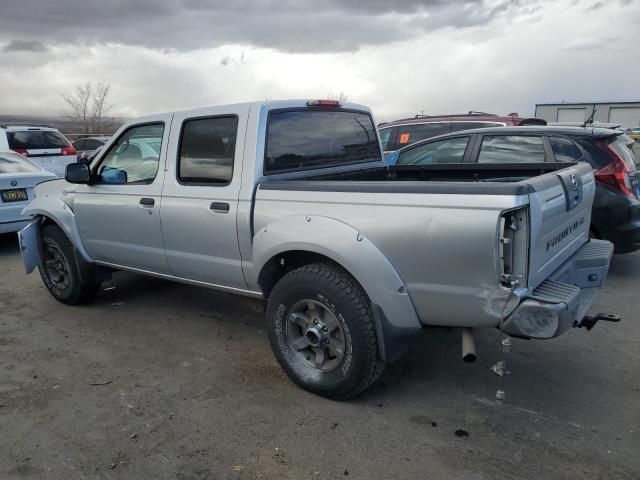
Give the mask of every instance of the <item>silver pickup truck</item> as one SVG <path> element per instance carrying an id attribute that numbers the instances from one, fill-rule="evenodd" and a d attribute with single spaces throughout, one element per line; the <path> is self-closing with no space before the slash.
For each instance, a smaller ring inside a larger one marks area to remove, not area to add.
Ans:
<path id="1" fill-rule="evenodd" d="M 339 400 L 354 396 L 375 381 L 386 364 L 404 352 L 409 338 L 432 326 L 461 327 L 468 334 L 473 328 L 492 327 L 516 337 L 548 339 L 579 325 L 606 277 L 612 252 L 611 243 L 589 239 L 589 224 L 595 183 L 589 164 L 524 164 L 447 164 L 447 151 L 435 152 L 433 165 L 384 166 L 379 141 L 370 110 L 360 105 L 317 100 L 249 103 L 154 115 L 127 122 L 91 164 L 79 163 L 68 165 L 65 178 L 38 185 L 35 199 L 25 210 L 34 220 L 18 234 L 27 273 L 38 267 L 47 289 L 59 302 L 77 304 L 91 300 L 114 270 L 125 270 L 264 299 L 270 343 L 280 365 L 297 384 L 312 392 Z"/>

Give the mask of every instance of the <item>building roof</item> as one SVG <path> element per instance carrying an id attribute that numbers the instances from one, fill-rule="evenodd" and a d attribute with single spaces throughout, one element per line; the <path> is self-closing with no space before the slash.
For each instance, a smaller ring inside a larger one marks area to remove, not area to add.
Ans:
<path id="1" fill-rule="evenodd" d="M 635 101 L 613 101 L 605 102 L 601 101 L 595 102 L 570 102 L 562 101 L 564 102 L 541 103 L 537 103 L 536 106 L 562 106 L 564 105 L 569 106 L 582 105 L 586 106 L 599 105 L 609 105 L 614 104 L 618 105 L 631 104 L 640 104 L 640 100 Z"/>

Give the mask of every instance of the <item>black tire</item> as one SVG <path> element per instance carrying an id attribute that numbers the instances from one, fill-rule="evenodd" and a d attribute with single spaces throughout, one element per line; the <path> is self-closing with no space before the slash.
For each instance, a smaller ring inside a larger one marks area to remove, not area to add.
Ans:
<path id="1" fill-rule="evenodd" d="M 42 280 L 53 297 L 64 304 L 75 305 L 86 303 L 94 299 L 100 288 L 100 282 L 95 282 L 90 278 L 82 281 L 75 253 L 75 248 L 64 232 L 56 225 L 47 225 L 42 228 L 42 259 L 38 267 Z"/>
<path id="2" fill-rule="evenodd" d="M 371 385 L 381 374 L 385 365 L 379 355 L 375 326 L 369 298 L 356 280 L 339 267 L 324 263 L 316 263 L 301 267 L 288 273 L 273 288 L 268 302 L 266 316 L 271 347 L 279 363 L 292 380 L 307 391 L 332 399 L 343 400 L 354 397 Z M 342 356 L 337 365 L 330 371 L 320 371 L 310 366 L 292 346 L 288 329 L 293 307 L 308 301 L 313 302 L 330 313 L 333 322 L 337 321 L 341 330 L 339 334 L 343 342 Z"/>

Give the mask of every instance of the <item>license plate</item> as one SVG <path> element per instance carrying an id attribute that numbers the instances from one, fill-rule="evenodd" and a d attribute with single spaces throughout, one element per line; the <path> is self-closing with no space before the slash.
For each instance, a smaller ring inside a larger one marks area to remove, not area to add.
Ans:
<path id="1" fill-rule="evenodd" d="M 15 189 L 13 190 L 4 190 L 0 192 L 2 201 L 6 203 L 11 202 L 15 202 L 24 201 L 28 200 L 28 197 L 26 189 Z"/>

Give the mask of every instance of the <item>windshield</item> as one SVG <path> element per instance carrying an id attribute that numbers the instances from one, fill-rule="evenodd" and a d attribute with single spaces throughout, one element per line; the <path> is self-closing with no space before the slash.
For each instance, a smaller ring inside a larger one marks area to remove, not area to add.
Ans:
<path id="1" fill-rule="evenodd" d="M 274 112 L 270 113 L 267 128 L 267 140 L 264 169 L 265 174 L 281 173 L 287 171 L 311 169 L 382 160 L 378 137 L 371 117 L 368 113 L 339 110 L 325 110 L 305 109 Z"/>
<path id="2" fill-rule="evenodd" d="M 13 155 L 4 153 L 0 155 L 0 174 L 10 174 L 28 172 L 40 172 L 40 168 L 28 160 L 22 158 L 18 155 Z"/>

